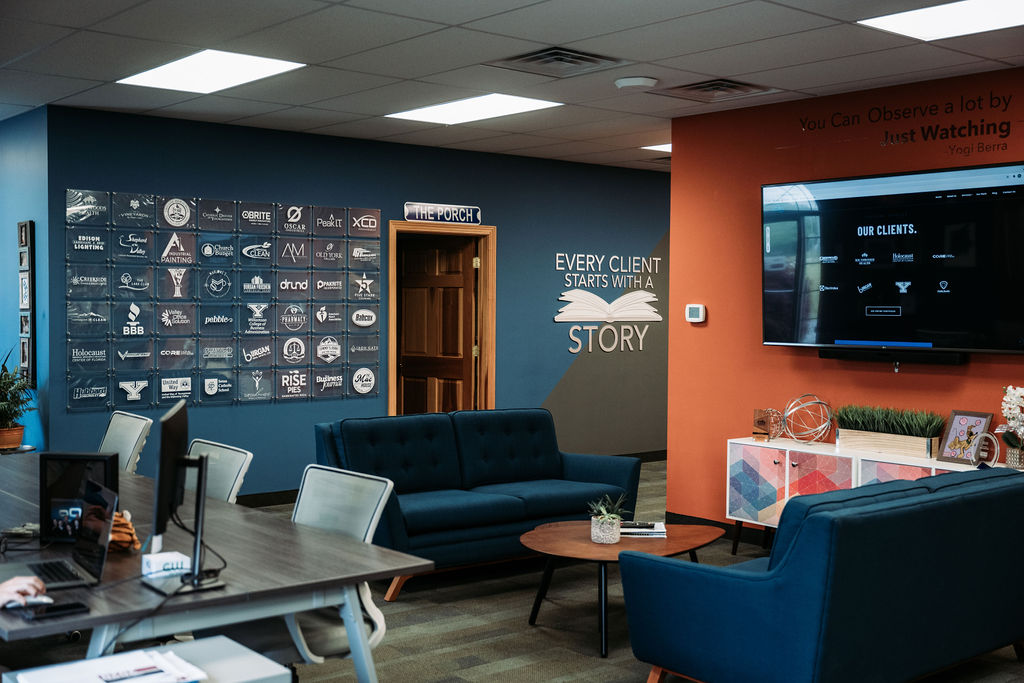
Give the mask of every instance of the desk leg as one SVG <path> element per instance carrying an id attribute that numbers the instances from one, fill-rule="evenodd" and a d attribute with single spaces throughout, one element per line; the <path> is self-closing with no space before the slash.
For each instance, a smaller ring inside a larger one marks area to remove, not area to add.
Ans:
<path id="1" fill-rule="evenodd" d="M 341 607 L 341 611 L 357 676 L 357 680 L 361 683 L 377 683 L 377 677 L 371 651 L 363 622 L 361 605 L 356 584 L 344 587 L 345 601 Z"/>
<path id="2" fill-rule="evenodd" d="M 548 557 L 545 566 L 542 577 L 529 618 L 529 625 L 535 625 L 541 604 L 546 595 L 548 589 L 552 578 L 554 567 L 554 557 Z"/>
<path id="3" fill-rule="evenodd" d="M 600 654 L 602 658 L 606 658 L 608 653 L 607 622 L 607 562 L 599 562 L 599 622 L 601 646 L 600 649 Z"/>
<path id="4" fill-rule="evenodd" d="M 103 651 L 120 630 L 120 624 L 106 624 L 94 628 L 87 651 L 86 659 L 92 659 L 103 655 Z M 113 651 L 112 646 L 109 650 Z"/>

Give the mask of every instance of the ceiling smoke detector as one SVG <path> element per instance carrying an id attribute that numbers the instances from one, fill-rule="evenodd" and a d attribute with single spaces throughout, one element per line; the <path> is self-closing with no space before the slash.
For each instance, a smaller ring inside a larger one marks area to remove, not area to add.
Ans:
<path id="1" fill-rule="evenodd" d="M 649 91 L 655 94 L 705 103 L 715 103 L 780 92 L 780 89 L 761 86 L 725 79 L 715 79 L 697 83 L 659 90 Z"/>
<path id="2" fill-rule="evenodd" d="M 651 77 L 624 77 L 615 80 L 614 83 L 616 87 L 620 89 L 635 88 L 654 88 L 658 83 L 658 79 Z"/>
<path id="3" fill-rule="evenodd" d="M 565 78 L 625 65 L 628 61 L 583 52 L 560 47 L 552 47 L 500 60 L 483 63 L 486 65 L 557 78 Z"/>

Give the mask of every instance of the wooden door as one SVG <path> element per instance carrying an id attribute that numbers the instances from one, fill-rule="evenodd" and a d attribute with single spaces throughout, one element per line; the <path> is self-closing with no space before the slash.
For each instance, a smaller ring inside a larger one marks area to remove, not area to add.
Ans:
<path id="1" fill-rule="evenodd" d="M 398 397 L 397 414 L 407 414 L 471 409 L 477 406 L 474 349 L 476 342 L 476 240 L 470 237 L 408 235 L 399 237 L 397 255 Z"/>

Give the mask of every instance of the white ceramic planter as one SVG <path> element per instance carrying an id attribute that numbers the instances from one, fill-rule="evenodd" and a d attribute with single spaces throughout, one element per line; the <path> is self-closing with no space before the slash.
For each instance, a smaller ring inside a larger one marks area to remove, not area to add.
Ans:
<path id="1" fill-rule="evenodd" d="M 607 544 L 613 544 L 620 542 L 621 520 L 617 519 L 609 520 L 602 520 L 596 517 L 591 517 L 591 540 L 596 543 Z"/>

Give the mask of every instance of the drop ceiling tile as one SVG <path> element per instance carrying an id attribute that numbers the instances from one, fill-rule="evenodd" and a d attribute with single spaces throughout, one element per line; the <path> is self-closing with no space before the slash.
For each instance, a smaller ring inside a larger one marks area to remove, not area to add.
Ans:
<path id="1" fill-rule="evenodd" d="M 559 45 L 599 35 L 614 33 L 627 29 L 663 21 L 720 7 L 726 3 L 721 0 L 693 0 L 683 3 L 676 0 L 645 0 L 641 2 L 603 2 L 596 12 L 594 0 L 550 0 L 470 23 L 469 27 L 500 34 L 543 41 L 551 45 Z"/>
<path id="2" fill-rule="evenodd" d="M 917 44 L 909 46 L 778 69 L 767 70 L 738 75 L 738 79 L 764 86 L 807 91 L 813 88 L 831 84 L 876 78 L 885 78 L 900 73 L 905 73 L 978 61 L 976 57 L 924 44 Z"/>
<path id="3" fill-rule="evenodd" d="M 428 22 L 369 11 L 354 7 L 335 5 L 322 10 L 269 27 L 225 43 L 223 49 L 314 64 L 318 64 L 444 28 L 442 24 Z"/>
<path id="4" fill-rule="evenodd" d="M 403 81 L 366 91 L 325 100 L 316 103 L 316 108 L 328 109 L 377 116 L 382 116 L 421 107 L 477 96 L 485 93 L 481 91 L 468 90 L 414 81 Z"/>
<path id="5" fill-rule="evenodd" d="M 383 141 L 430 146 L 446 146 L 453 143 L 484 139 L 499 136 L 503 133 L 468 128 L 461 126 L 443 126 L 382 137 Z"/>
<path id="6" fill-rule="evenodd" d="M 300 69 L 221 91 L 218 93 L 226 96 L 296 105 L 308 104 L 383 86 L 395 82 L 395 79 L 369 74 L 353 72 L 318 66 L 308 66 Z"/>
<path id="7" fill-rule="evenodd" d="M 85 27 L 137 4 L 140 0 L 89 0 L 85 3 L 81 0 L 47 0 L 43 2 L 39 0 L 4 0 L 0 5 L 0 17 L 71 27 Z"/>
<path id="8" fill-rule="evenodd" d="M 466 123 L 461 125 L 466 127 L 512 133 L 538 133 L 553 128 L 559 128 L 617 117 L 619 115 L 609 111 L 571 105 L 567 105 Z"/>
<path id="9" fill-rule="evenodd" d="M 551 138 L 522 134 L 513 134 L 449 144 L 444 146 L 464 150 L 499 153 L 505 153 L 513 149 L 519 149 L 526 147 L 557 143 L 562 141 Z"/>
<path id="10" fill-rule="evenodd" d="M 35 106 L 45 104 L 93 87 L 101 83 L 94 81 L 31 73 L 9 69 L 0 69 L 0 103 Z"/>
<path id="11" fill-rule="evenodd" d="M 413 78 L 475 65 L 480 63 L 540 49 L 545 46 L 540 43 L 493 35 L 460 28 L 448 28 L 443 30 L 412 38 L 328 62 L 327 66 L 404 78 Z"/>
<path id="12" fill-rule="evenodd" d="M 426 82 L 437 83 L 459 87 L 508 94 L 519 94 L 526 88 L 551 81 L 550 77 L 480 64 L 467 67 L 424 76 L 419 79 Z"/>
<path id="13" fill-rule="evenodd" d="M 217 44 L 326 7 L 323 2 L 312 0 L 150 0 L 90 27 L 96 30 L 126 36 L 156 40 L 167 40 L 196 46 L 213 47 Z M 251 54 L 270 56 L 257 51 Z"/>
<path id="14" fill-rule="evenodd" d="M 189 55 L 196 52 L 195 48 L 88 31 L 77 31 L 71 35 L 16 62 L 13 66 L 22 70 L 72 77 L 109 81 L 114 81 Z"/>
<path id="15" fill-rule="evenodd" d="M 664 129 L 649 131 L 636 131 L 631 133 L 611 136 L 604 136 L 595 140 L 605 145 L 616 148 L 638 149 L 648 146 L 667 144 L 671 142 L 671 121 L 666 119 Z M 663 151 L 653 153 L 664 155 Z M 650 150 L 643 150 L 649 153 Z"/>
<path id="16" fill-rule="evenodd" d="M 433 124 L 396 119 L 378 118 L 365 118 L 358 120 L 321 127 L 307 131 L 318 134 L 369 139 L 379 139 L 389 136 L 420 130 L 424 130 L 437 127 Z"/>
<path id="17" fill-rule="evenodd" d="M 618 167 L 631 168 L 641 170 L 648 170 L 668 173 L 672 170 L 670 162 L 662 161 L 647 161 L 637 160 L 635 161 L 624 161 L 613 165 Z"/>
<path id="18" fill-rule="evenodd" d="M 305 131 L 355 120 L 362 117 L 358 115 L 304 107 L 292 107 L 276 111 L 241 118 L 232 121 L 232 125 L 242 125 L 256 127 L 295 131 Z"/>
<path id="19" fill-rule="evenodd" d="M 595 38 L 574 42 L 565 46 L 585 51 L 637 61 L 657 61 L 684 54 L 734 45 L 744 42 L 804 31 L 836 23 L 835 21 L 821 16 L 755 0 L 755 1 L 645 26 Z"/>
<path id="20" fill-rule="evenodd" d="M 854 2 L 847 0 L 777 0 L 779 4 L 848 21 L 853 21 L 922 8 L 943 3 L 939 0 L 858 0 Z"/>
<path id="21" fill-rule="evenodd" d="M 620 149 L 564 155 L 558 157 L 564 160 L 591 163 L 617 163 L 627 161 L 647 161 L 666 156 L 665 152 L 655 152 L 637 148 L 633 149 Z"/>
<path id="22" fill-rule="evenodd" d="M 666 117 L 665 111 L 672 110 L 677 115 L 685 115 L 693 113 L 699 109 L 701 103 L 688 101 L 644 92 L 622 95 L 604 99 L 587 102 L 588 107 L 598 108 L 625 113 L 644 114 Z"/>
<path id="23" fill-rule="evenodd" d="M 420 0 L 350 0 L 349 5 L 410 17 L 453 25 L 460 24 L 527 5 L 533 4 L 538 0 L 431 0 L 427 2 Z"/>
<path id="24" fill-rule="evenodd" d="M 204 95 L 184 102 L 151 110 L 146 113 L 154 115 L 213 122 L 227 122 L 246 117 L 266 113 L 284 108 L 280 104 L 272 103 L 266 103 L 228 98 L 217 95 Z"/>
<path id="25" fill-rule="evenodd" d="M 31 110 L 35 107 L 30 106 L 17 105 L 0 104 L 0 120 L 8 119 Z"/>
<path id="26" fill-rule="evenodd" d="M 992 31 L 938 41 L 933 41 L 933 45 L 960 51 L 992 59 L 1001 59 L 1024 56 L 1024 27 L 1017 27 L 996 31 Z"/>
<path id="27" fill-rule="evenodd" d="M 553 144 L 515 148 L 509 151 L 519 155 L 547 158 L 559 158 L 589 153 L 610 152 L 612 148 L 592 142 L 582 141 L 564 141 Z"/>
<path id="28" fill-rule="evenodd" d="M 637 93 L 643 93 L 643 89 L 619 89 L 614 82 L 621 77 L 645 76 L 659 79 L 657 87 L 661 88 L 705 79 L 705 75 L 682 71 L 655 64 L 643 63 L 625 66 L 568 78 L 558 79 L 519 89 L 515 94 L 544 99 L 575 103 L 584 103 L 619 96 L 630 96 Z"/>
<path id="29" fill-rule="evenodd" d="M 827 27 L 671 58 L 658 63 L 674 68 L 708 74 L 717 77 L 727 77 L 751 71 L 753 66 L 760 70 L 784 67 L 902 46 L 917 42 L 912 39 L 848 24 Z"/>
<path id="30" fill-rule="evenodd" d="M 973 62 L 963 64 L 923 69 L 915 71 L 871 78 L 866 80 L 858 80 L 807 88 L 808 93 L 817 96 L 835 94 L 919 82 L 979 73 L 979 64 L 992 64 L 989 62 Z"/>
<path id="31" fill-rule="evenodd" d="M 669 141 L 671 130 L 671 123 L 670 119 L 639 115 L 622 116 L 616 113 L 614 118 L 605 119 L 563 127 L 550 128 L 545 133 L 566 139 L 577 140 L 600 140 L 613 139 L 617 136 L 632 135 L 653 135 L 661 138 L 660 143 L 644 143 L 648 144 L 660 144 Z"/>
<path id="32" fill-rule="evenodd" d="M 56 101 L 58 105 L 102 109 L 127 112 L 143 112 L 162 107 L 168 106 L 196 98 L 197 94 L 160 89 L 111 83 L 98 86 Z"/>
<path id="33" fill-rule="evenodd" d="M 0 19 L 0 65 L 5 65 L 18 58 L 23 58 L 27 55 L 72 33 L 70 29 L 60 27 L 20 21 L 10 21 Z"/>

